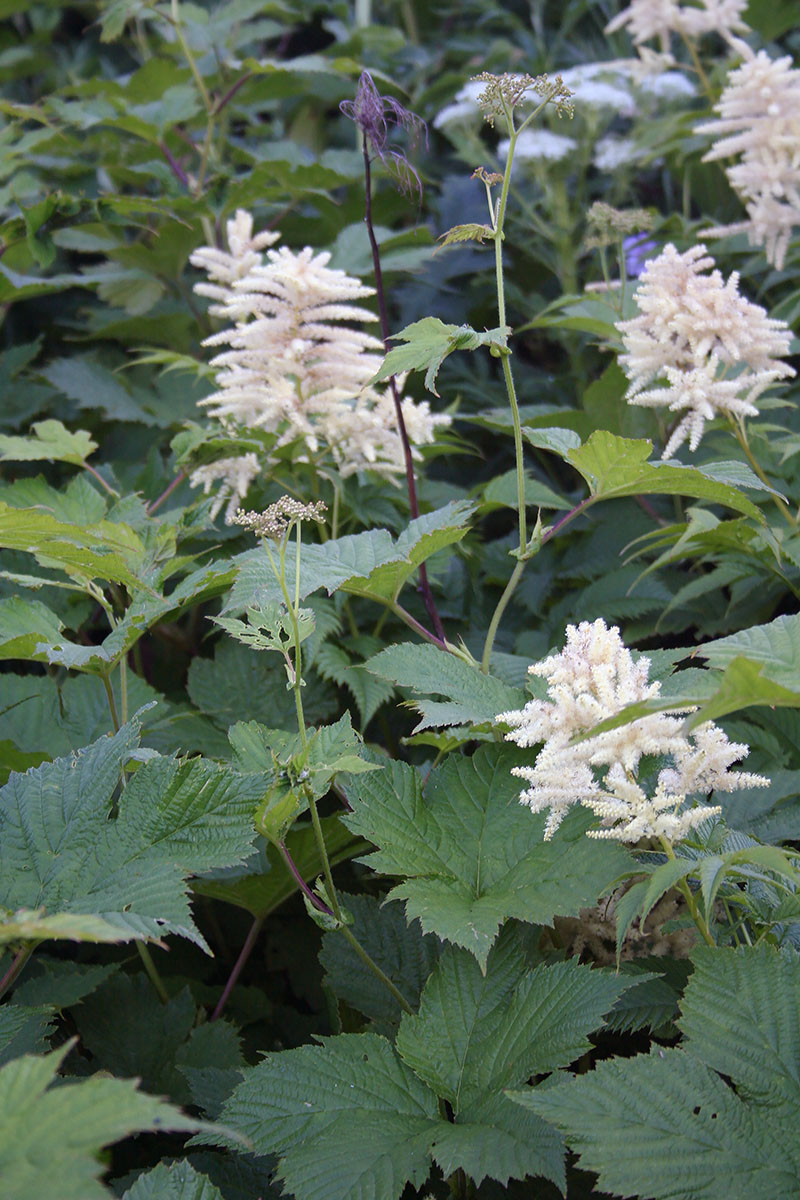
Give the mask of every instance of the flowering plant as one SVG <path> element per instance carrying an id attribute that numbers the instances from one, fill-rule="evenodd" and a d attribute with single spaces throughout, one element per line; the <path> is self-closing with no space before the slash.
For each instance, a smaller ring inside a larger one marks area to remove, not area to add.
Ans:
<path id="1" fill-rule="evenodd" d="M 795 6 L 724 0 L 638 0 L 628 5 L 465 3 L 458 6 L 119 0 L 9 3 L 0 18 L 0 300 L 0 547 L 0 1192 L 3 1200 L 272 1200 L 486 1200 L 613 1195 L 625 1200 L 744 1200 L 800 1196 L 800 1032 L 800 424 L 793 330 L 800 310 Z"/>

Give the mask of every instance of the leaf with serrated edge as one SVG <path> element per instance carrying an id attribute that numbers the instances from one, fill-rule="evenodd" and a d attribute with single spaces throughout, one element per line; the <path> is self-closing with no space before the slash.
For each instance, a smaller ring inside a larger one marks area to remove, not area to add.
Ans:
<path id="1" fill-rule="evenodd" d="M 54 1087 L 58 1068 L 73 1042 L 56 1051 L 44 1057 L 23 1056 L 0 1068 L 0 1173 L 3 1183 L 3 1194 L 16 1200 L 36 1200 L 57 1196 L 59 1200 L 107 1200 L 108 1192 L 98 1179 L 107 1169 L 100 1156 L 101 1148 L 137 1132 L 195 1131 L 226 1132 L 183 1115 L 177 1108 L 136 1090 L 136 1082 L 98 1077 L 78 1080 L 60 1079 Z"/>
<path id="2" fill-rule="evenodd" d="M 406 877 L 390 891 L 390 897 L 405 899 L 408 920 L 418 917 L 424 930 L 468 949 L 483 966 L 502 923 L 511 917 L 534 923 L 550 924 L 554 915 L 577 915 L 580 908 L 591 904 L 631 864 L 628 854 L 618 845 L 584 837 L 592 818 L 583 811 L 571 813 L 550 841 L 543 841 L 544 819 L 519 803 L 519 781 L 510 774 L 511 767 L 529 761 L 531 756 L 508 746 L 483 746 L 470 758 L 451 758 L 431 772 L 423 799 L 420 779 L 412 767 L 393 761 L 382 772 L 358 777 L 345 787 L 353 811 L 342 818 L 346 825 L 379 848 L 366 861 L 379 873 Z"/>
<path id="3" fill-rule="evenodd" d="M 512 1097 L 561 1129 L 585 1168 L 597 1172 L 601 1189 L 626 1197 L 637 1195 L 659 1200 L 748 1200 L 752 1197 L 788 1197 L 800 1194 L 800 1152 L 795 1138 L 800 1106 L 800 961 L 766 945 L 736 948 L 698 947 L 693 954 L 694 970 L 685 991 L 678 1023 L 686 1038 L 680 1049 L 655 1048 L 650 1055 L 600 1062 L 593 1071 L 554 1088 L 514 1093 Z"/>
<path id="4" fill-rule="evenodd" d="M 603 430 L 596 430 L 581 448 L 568 450 L 564 458 L 583 475 L 595 499 L 605 499 L 642 494 L 669 494 L 689 496 L 725 505 L 763 521 L 763 516 L 758 508 L 734 487 L 704 475 L 701 469 L 665 463 L 648 463 L 653 444 L 647 439 L 625 439 Z"/>
<path id="5" fill-rule="evenodd" d="M 280 1154 L 278 1173 L 290 1192 L 302 1200 L 398 1200 L 407 1181 L 421 1187 L 429 1172 L 428 1142 L 440 1119 L 436 1097 L 399 1058 L 389 1041 L 374 1034 L 347 1034 L 323 1040 L 323 1044 L 268 1055 L 250 1071 L 223 1108 L 221 1120 L 252 1141 L 258 1154 Z"/>
<path id="6" fill-rule="evenodd" d="M 205 945 L 190 917 L 185 877 L 203 870 L 242 862 L 255 837 L 251 815 L 263 791 L 260 775 L 244 775 L 199 758 L 183 763 L 156 755 L 139 768 L 120 797 L 118 818 L 109 821 L 111 802 L 123 766 L 137 746 L 139 731 L 136 720 L 73 755 L 13 776 L 0 791 L 0 904 L 9 909 L 46 908 L 45 922 L 62 922 L 66 929 L 55 930 L 56 936 L 87 936 L 92 940 L 110 940 L 114 928 L 119 942 L 138 937 L 156 938 L 170 929 Z M 37 913 L 34 936 L 47 936 Z M 78 924 L 70 930 L 70 918 Z"/>
<path id="7" fill-rule="evenodd" d="M 161 1163 L 154 1168 L 141 1174 L 133 1185 L 123 1193 L 122 1200 L 223 1200 L 223 1196 L 219 1189 L 204 1175 L 195 1170 L 190 1163 L 183 1161 L 168 1165 Z"/>
<path id="8" fill-rule="evenodd" d="M 466 723 L 477 725 L 493 722 L 498 712 L 521 708 L 525 702 L 525 696 L 521 689 L 512 687 L 493 676 L 482 673 L 478 668 L 432 645 L 407 642 L 388 647 L 365 662 L 365 669 L 376 675 L 421 694 L 440 695 L 447 698 L 447 706 L 432 700 L 414 700 L 414 706 L 420 710 L 422 717 L 414 732 L 433 726 Z"/>
<path id="9" fill-rule="evenodd" d="M 455 501 L 413 520 L 395 541 L 386 529 L 375 529 L 317 544 L 302 545 L 299 595 L 301 599 L 322 588 L 330 595 L 339 590 L 387 601 L 393 598 L 422 561 L 437 551 L 461 539 L 467 532 L 466 523 L 475 507 L 467 501 Z M 237 612 L 260 603 L 281 599 L 280 587 L 263 549 L 246 552 L 232 560 L 239 570 L 225 612 Z"/>

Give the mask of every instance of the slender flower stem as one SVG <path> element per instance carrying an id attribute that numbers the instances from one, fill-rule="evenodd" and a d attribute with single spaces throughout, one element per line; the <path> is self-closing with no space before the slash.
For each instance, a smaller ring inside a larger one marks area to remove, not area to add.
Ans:
<path id="1" fill-rule="evenodd" d="M 730 422 L 732 430 L 744 453 L 750 466 L 761 481 L 769 488 L 771 493 L 775 491 L 751 449 L 745 432 L 740 423 L 731 418 Z M 797 525 L 797 520 L 792 514 L 790 509 L 780 496 L 772 494 L 771 498 L 779 509 L 793 530 Z"/>
<path id="2" fill-rule="evenodd" d="M 524 559 L 518 559 L 507 584 L 493 613 L 486 637 L 481 662 L 481 670 L 484 674 L 488 673 L 492 651 L 498 627 L 507 606 L 511 599 L 524 571 L 525 563 Z"/>
<path id="3" fill-rule="evenodd" d="M 441 649 L 448 649 L 448 644 L 445 639 L 440 638 L 433 634 L 418 621 L 402 606 L 398 602 L 394 602 L 388 605 L 388 610 L 393 612 L 411 629 L 428 642 L 439 647 Z"/>
<path id="4" fill-rule="evenodd" d="M 24 945 L 18 952 L 13 959 L 9 967 L 0 980 L 0 999 L 11 988 L 21 973 L 36 947 L 39 943 L 34 942 Z"/>
<path id="5" fill-rule="evenodd" d="M 118 498 L 119 493 L 105 481 L 96 469 L 85 460 L 82 464 L 83 468 L 95 478 L 109 494 L 115 498 Z"/>
<path id="6" fill-rule="evenodd" d="M 361 945 L 355 936 L 346 924 L 342 924 L 340 930 L 357 955 L 384 985 L 400 1006 L 405 1013 L 413 1014 L 413 1010 L 409 1003 L 392 981 Z"/>
<path id="7" fill-rule="evenodd" d="M 239 977 L 255 946 L 265 918 L 257 915 L 254 919 L 245 941 L 227 980 L 220 998 L 209 1019 L 211 1021 L 215 1021 L 221 1017 Z"/>
<path id="8" fill-rule="evenodd" d="M 388 355 L 391 348 L 389 338 L 390 334 L 380 254 L 372 218 L 372 202 L 371 163 L 367 136 L 364 135 L 362 147 L 365 175 L 365 221 L 371 248 L 382 336 L 385 351 Z M 413 458 L 395 377 L 391 375 L 389 382 L 395 408 L 398 429 L 403 447 L 411 519 L 418 519 L 419 511 Z M 445 633 L 433 596 L 424 562 L 419 567 L 420 588 L 434 630 L 440 640 L 444 643 Z"/>
<path id="9" fill-rule="evenodd" d="M 243 74 L 216 103 L 213 110 L 215 116 L 220 114 L 233 98 L 239 90 L 252 76 L 254 72 L 248 71 Z"/>
<path id="10" fill-rule="evenodd" d="M 146 511 L 147 515 L 152 515 L 169 497 L 186 478 L 186 472 L 181 470 L 178 474 L 162 493 L 152 502 L 147 506 Z"/>
<path id="11" fill-rule="evenodd" d="M 700 912 L 696 901 L 686 880 L 682 878 L 677 881 L 677 886 L 684 898 L 692 920 L 707 945 L 715 947 L 716 943 L 710 932 L 707 922 Z M 676 856 L 670 842 L 661 836 L 660 840 L 667 857 L 671 860 L 675 860 Z"/>
<path id="12" fill-rule="evenodd" d="M 301 527 L 299 521 L 292 523 L 281 541 L 279 566 L 275 563 L 266 541 L 264 545 L 279 582 L 287 609 L 291 615 L 294 644 L 293 687 L 300 740 L 306 758 L 309 746 L 301 695 L 302 681 L 302 664 L 299 626 L 297 616 L 300 595 Z M 312 895 L 312 903 L 321 911 L 328 910 L 336 920 L 340 931 L 359 957 L 391 993 L 406 1012 L 412 1012 L 411 1007 L 393 983 L 362 946 L 349 928 L 339 903 L 317 804 L 312 788 L 305 781 L 301 786 L 307 800 L 316 842 L 320 857 L 329 905 L 321 905 Z M 296 530 L 294 601 L 289 590 L 286 578 L 286 547 L 293 525 Z M 286 853 L 283 858 L 299 882 L 299 874 Z M 308 894 L 303 880 L 302 891 Z"/>
<path id="13" fill-rule="evenodd" d="M 182 31 L 179 7 L 179 0 L 171 0 L 171 13 L 170 22 L 175 30 L 176 38 L 203 100 L 207 113 L 211 114 L 213 109 L 211 98 L 193 55 L 185 39 Z"/>
<path id="14" fill-rule="evenodd" d="M 170 151 L 166 143 L 162 141 L 159 146 L 164 157 L 176 177 L 188 191 L 190 187 L 190 182 L 186 173 Z"/>
<path id="15" fill-rule="evenodd" d="M 119 731 L 120 727 L 120 723 L 113 691 L 113 687 L 109 675 L 103 674 L 102 679 L 106 694 L 111 717 L 115 733 Z"/>
<path id="16" fill-rule="evenodd" d="M 288 870 L 295 880 L 300 890 L 313 907 L 329 916 L 333 916 L 333 910 L 320 899 L 309 887 L 293 860 L 284 842 L 280 841 L 275 843 Z"/>
<path id="17" fill-rule="evenodd" d="M 522 576 L 527 559 L 532 556 L 526 547 L 523 557 L 519 558 L 496 607 L 489 625 L 481 659 L 481 669 L 483 673 L 488 673 L 490 660 L 496 634 L 503 614 Z M 582 514 L 594 501 L 594 497 L 588 496 L 543 533 L 539 542 L 538 550 L 553 538 L 562 528 Z"/>
<path id="18" fill-rule="evenodd" d="M 149 949 L 144 942 L 137 940 L 135 944 L 143 963 L 146 972 L 159 998 L 163 1004 L 169 1003 L 169 995 L 167 991 L 150 953 Z"/>

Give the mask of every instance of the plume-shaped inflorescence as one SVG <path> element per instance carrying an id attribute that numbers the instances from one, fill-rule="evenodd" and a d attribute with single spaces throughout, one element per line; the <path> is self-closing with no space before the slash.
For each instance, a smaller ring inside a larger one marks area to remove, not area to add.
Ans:
<path id="1" fill-rule="evenodd" d="M 764 309 L 747 300 L 738 290 L 738 274 L 734 272 L 725 282 L 719 270 L 706 271 L 715 264 L 702 244 L 680 253 L 669 243 L 659 256 L 646 262 L 636 295 L 639 315 L 618 325 L 626 348 L 619 361 L 631 382 L 626 396 L 631 404 L 649 407 L 665 407 L 680 416 L 662 455 L 668 459 L 687 439 L 691 450 L 696 449 L 708 420 L 728 415 L 739 419 L 759 414 L 754 400 L 776 381 L 794 375 L 794 369 L 780 358 L 788 353 L 791 335 L 785 322 L 770 318 Z"/>
<path id="2" fill-rule="evenodd" d="M 634 842 L 650 836 L 677 843 L 695 826 L 722 810 L 716 806 L 686 804 L 689 797 L 769 784 L 762 776 L 730 771 L 730 767 L 749 753 L 746 745 L 730 743 L 722 728 L 705 721 L 687 735 L 681 711 L 657 712 L 576 743 L 572 740 L 632 704 L 658 698 L 661 684 L 649 680 L 650 660 L 643 656 L 635 662 L 615 626 L 609 629 L 602 619 L 567 627 L 565 649 L 528 669 L 530 673 L 547 679 L 548 700 L 531 699 L 523 709 L 502 713 L 495 720 L 511 727 L 505 737 L 523 747 L 542 744 L 533 765 L 511 769 L 528 784 L 519 798 L 535 812 L 549 810 L 544 838 L 551 837 L 571 806 L 580 803 L 601 818 L 601 827 L 589 831 L 589 837 Z"/>
<path id="3" fill-rule="evenodd" d="M 359 280 L 328 266 L 330 254 L 311 250 L 268 249 L 279 236 L 270 232 L 253 236 L 251 215 L 241 209 L 227 225 L 228 252 L 207 246 L 192 253 L 191 263 L 207 272 L 208 282 L 197 283 L 195 290 L 213 301 L 210 312 L 232 323 L 203 344 L 222 349 L 211 362 L 217 370 L 217 391 L 200 402 L 226 430 L 259 429 L 278 435 L 277 447 L 297 442 L 301 460 L 330 458 L 343 478 L 365 468 L 390 478 L 404 473 L 403 451 L 391 394 L 370 384 L 383 358 L 383 343 L 360 327 L 377 318 L 357 301 L 374 293 Z M 198 468 L 191 480 L 208 488 L 216 470 L 225 498 L 230 520 L 244 494 L 240 486 L 255 454 Z M 437 428 L 451 423 L 448 415 L 431 413 L 429 405 L 404 398 L 401 405 L 412 447 L 432 442 Z"/>

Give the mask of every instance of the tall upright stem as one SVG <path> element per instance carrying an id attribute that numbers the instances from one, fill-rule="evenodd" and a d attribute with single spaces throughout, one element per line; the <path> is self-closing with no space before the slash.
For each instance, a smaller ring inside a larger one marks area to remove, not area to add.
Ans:
<path id="1" fill-rule="evenodd" d="M 382 337 L 386 354 L 390 352 L 389 327 L 379 248 L 372 219 L 371 180 L 371 166 L 368 139 L 365 134 L 362 145 L 365 175 L 365 221 L 371 248 Z M 408 495 L 411 519 L 417 519 L 419 512 L 413 458 L 395 378 L 393 374 L 388 381 L 394 403 L 398 429 L 403 447 Z M 445 640 L 444 629 L 433 597 L 424 562 L 419 567 L 420 588 L 434 631 L 441 640 Z"/>

